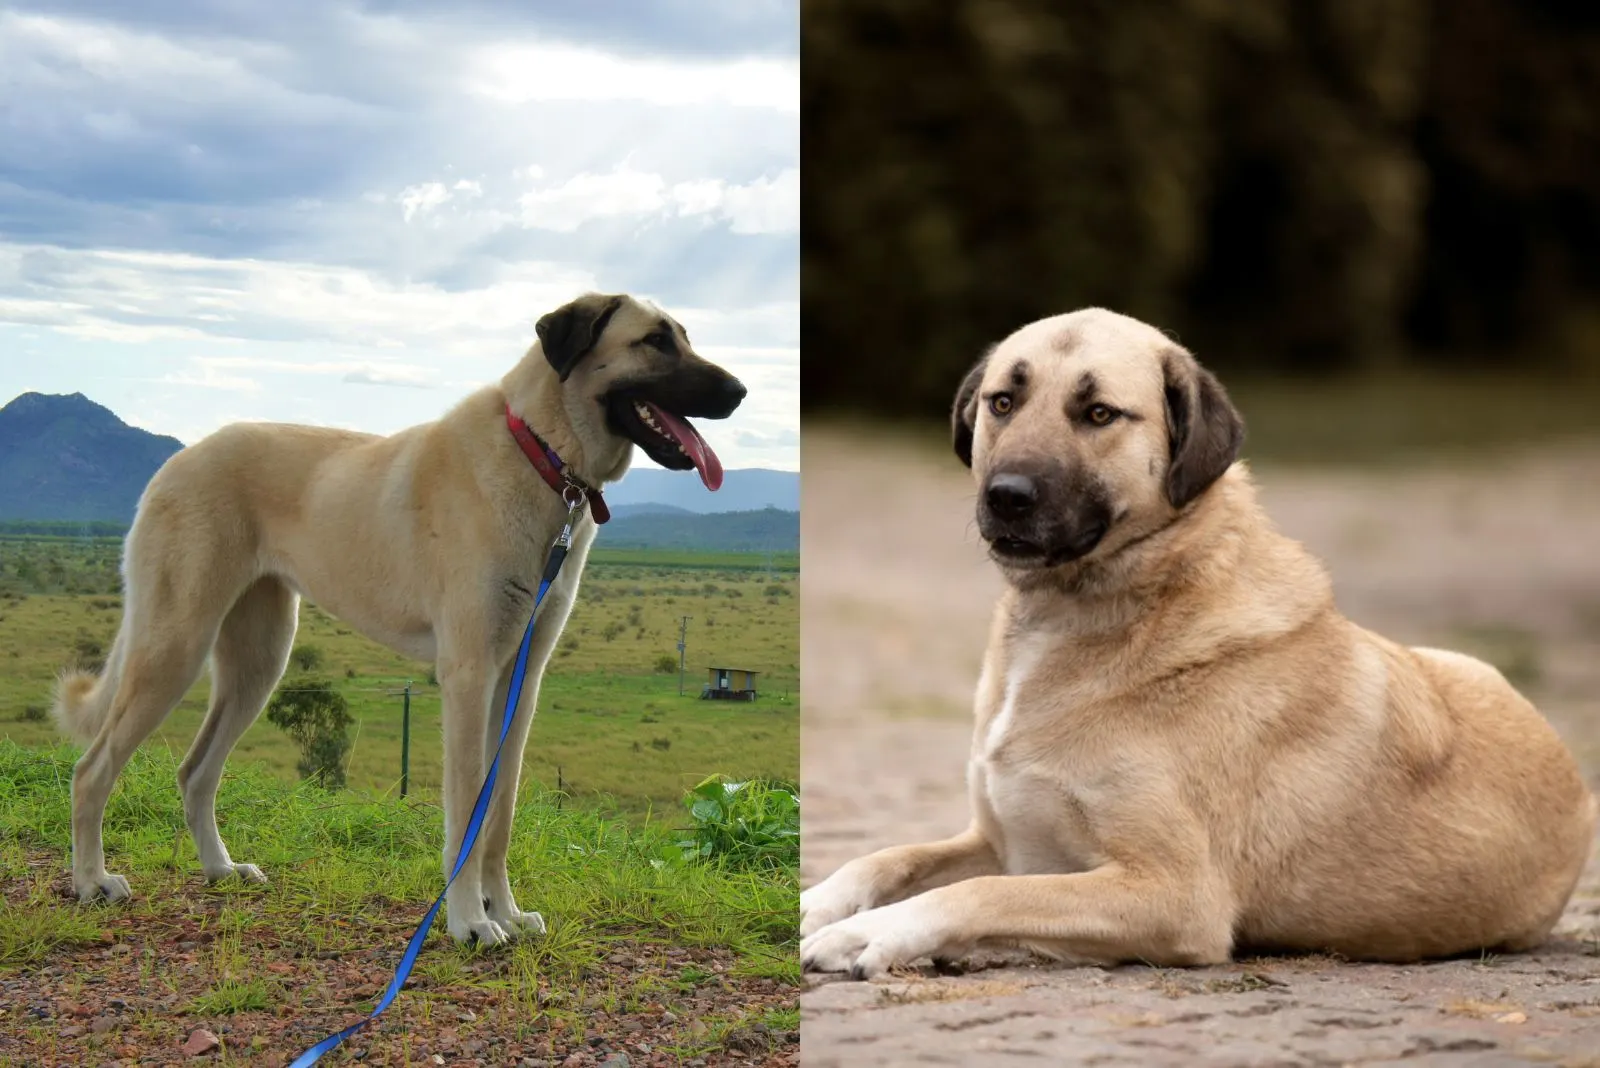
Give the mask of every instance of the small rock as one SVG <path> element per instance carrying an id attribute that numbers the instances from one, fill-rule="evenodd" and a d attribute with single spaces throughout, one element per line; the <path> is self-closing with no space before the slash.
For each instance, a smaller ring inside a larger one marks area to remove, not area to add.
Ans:
<path id="1" fill-rule="evenodd" d="M 446 1062 L 442 1055 L 434 1054 L 430 1059 L 430 1063 L 437 1065 L 444 1065 Z"/>
<path id="2" fill-rule="evenodd" d="M 208 1030 L 201 1028 L 193 1031 L 181 1048 L 183 1053 L 190 1057 L 198 1057 L 215 1051 L 221 1048 L 221 1043 L 217 1036 Z"/>
<path id="3" fill-rule="evenodd" d="M 542 1058 L 524 1057 L 519 1064 L 519 1068 L 549 1068 L 549 1061 Z"/>
<path id="4" fill-rule="evenodd" d="M 74 1038 L 79 1037 L 85 1033 L 85 1028 L 79 1025 L 70 1025 L 61 1029 L 60 1036 L 64 1038 Z"/>
<path id="5" fill-rule="evenodd" d="M 602 1035 L 594 1035 L 587 1038 L 587 1043 L 592 1047 L 598 1047 L 605 1043 L 605 1037 Z"/>
<path id="6" fill-rule="evenodd" d="M 636 1033 L 643 1030 L 643 1023 L 637 1019 L 629 1018 L 621 1022 L 621 1031 L 632 1033 Z"/>
<path id="7" fill-rule="evenodd" d="M 1528 1018 L 1524 1012 L 1516 1011 L 1499 1015 L 1494 1018 L 1496 1022 L 1508 1024 L 1521 1024 L 1526 1022 Z"/>
<path id="8" fill-rule="evenodd" d="M 108 1003 L 109 1007 L 120 1012 L 128 1007 L 128 1003 L 124 999 L 115 997 L 110 999 Z"/>
<path id="9" fill-rule="evenodd" d="M 630 1068 L 631 1063 L 629 1057 L 624 1053 L 619 1052 L 612 1054 L 600 1063 L 600 1068 Z"/>
<path id="10" fill-rule="evenodd" d="M 94 1019 L 90 1025 L 90 1029 L 93 1033 L 100 1034 L 104 1034 L 110 1031 L 117 1026 L 117 1022 L 115 1018 L 111 1016 L 102 1016 Z"/>

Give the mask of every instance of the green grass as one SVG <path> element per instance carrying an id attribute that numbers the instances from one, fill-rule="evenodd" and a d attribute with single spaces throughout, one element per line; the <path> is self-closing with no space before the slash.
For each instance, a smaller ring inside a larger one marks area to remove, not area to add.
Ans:
<path id="1" fill-rule="evenodd" d="M 85 981 L 132 999 L 170 995 L 176 1010 L 133 1017 L 119 1036 L 143 1048 L 168 1048 L 201 1021 L 236 1017 L 247 1028 L 270 1029 L 279 1014 L 332 1028 L 344 1014 L 369 1008 L 398 958 L 409 930 L 442 886 L 440 813 L 435 805 L 341 793 L 289 782 L 259 765 L 241 764 L 225 779 L 219 803 L 224 835 L 235 858 L 262 865 L 270 885 L 203 884 L 183 822 L 172 757 L 158 748 L 135 754 L 112 797 L 104 825 L 109 867 L 131 879 L 135 898 L 122 906 L 79 906 L 61 896 L 70 841 L 71 748 L 35 749 L 0 740 L 0 978 L 26 978 L 39 963 L 69 964 L 66 994 Z M 736 1020 L 794 1029 L 793 988 L 797 981 L 797 868 L 686 861 L 678 844 L 691 822 L 684 806 L 651 821 L 624 821 L 535 790 L 524 790 L 508 864 L 521 906 L 542 912 L 549 932 L 490 952 L 455 946 L 437 922 L 417 968 L 417 988 L 403 997 L 371 1042 L 416 1042 L 472 1007 L 488 1026 L 557 1047 L 582 1041 L 592 1005 L 620 1014 L 673 1008 L 686 1025 L 693 1022 L 693 1005 L 679 1002 L 713 983 L 736 1009 L 723 1024 L 683 1029 L 677 1048 L 684 1057 L 748 1038 L 732 1036 Z M 340 968 L 329 960 L 371 960 L 353 986 L 328 987 Z M 644 965 L 608 970 L 608 957 L 621 949 Z M 22 1038 L 43 1049 L 56 1040 L 49 1026 Z"/>
<path id="2" fill-rule="evenodd" d="M 714 773 L 791 781 L 798 777 L 798 575 L 780 570 L 690 567 L 687 554 L 661 553 L 590 563 L 571 619 L 546 674 L 524 764 L 526 775 L 545 787 L 564 789 L 575 801 L 613 807 L 637 817 L 654 808 L 674 808 L 685 791 Z M 0 736 L 29 746 L 52 745 L 60 739 L 41 711 L 49 705 L 54 676 L 86 641 L 108 649 L 121 617 L 121 597 L 103 590 L 116 558 L 115 545 L 0 541 Z M 378 793 L 396 791 L 400 772 L 402 687 L 412 683 L 411 792 L 424 798 L 437 795 L 441 765 L 440 696 L 429 665 L 410 661 L 360 636 L 316 607 L 303 604 L 297 645 L 315 647 L 357 719 L 348 770 L 351 787 Z M 199 728 L 210 689 L 203 677 L 145 745 L 181 756 Z M 243 737 L 233 759 L 261 763 L 292 779 L 299 752 L 262 717 Z M 754 705 L 696 700 L 710 665 L 757 669 L 763 698 Z M 654 670 L 664 657 L 675 661 L 679 618 L 690 615 L 687 696 L 679 697 L 677 675 Z M 23 552 L 31 554 L 34 583 L 101 592 L 8 592 Z"/>

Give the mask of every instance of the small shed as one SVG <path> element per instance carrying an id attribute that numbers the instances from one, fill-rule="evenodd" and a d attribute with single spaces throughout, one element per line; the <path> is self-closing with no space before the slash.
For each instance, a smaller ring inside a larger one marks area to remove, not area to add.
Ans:
<path id="1" fill-rule="evenodd" d="M 757 672 L 751 670 L 725 667 L 710 667 L 709 672 L 709 680 L 701 694 L 701 699 L 712 699 L 753 701 L 757 698 L 756 680 Z"/>

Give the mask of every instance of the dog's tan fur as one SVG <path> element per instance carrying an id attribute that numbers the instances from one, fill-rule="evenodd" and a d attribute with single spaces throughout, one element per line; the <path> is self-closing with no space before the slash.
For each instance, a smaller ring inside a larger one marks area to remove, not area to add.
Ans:
<path id="1" fill-rule="evenodd" d="M 999 345 L 964 384 L 953 415 L 956 444 L 982 488 L 992 473 L 1034 463 L 1095 480 L 1118 518 L 1088 555 L 1054 566 L 1020 566 L 996 553 L 1009 585 L 997 608 L 978 690 L 968 785 L 973 817 L 969 830 L 947 841 L 887 849 L 852 862 L 801 896 L 805 967 L 868 976 L 924 956 L 954 957 L 983 942 L 1015 943 L 1072 959 L 1190 965 L 1225 962 L 1238 947 L 1331 951 L 1354 959 L 1413 960 L 1487 949 L 1523 950 L 1546 939 L 1574 888 L 1595 834 L 1596 803 L 1555 731 L 1491 666 L 1461 654 L 1397 645 L 1341 617 L 1322 566 L 1266 518 L 1238 452 L 1243 427 L 1218 383 L 1165 335 L 1137 321 L 1094 309 L 1029 324 Z M 1133 415 L 1099 428 L 1080 420 L 1083 372 L 1092 375 L 1096 398 Z M 1025 395 L 1003 419 L 987 408 L 994 394 L 1012 389 L 1016 364 L 1027 364 Z"/>
<path id="2" fill-rule="evenodd" d="M 67 672 L 58 686 L 56 717 L 67 731 L 88 744 L 73 778 L 73 878 L 80 899 L 128 897 L 127 880 L 105 870 L 100 828 L 107 797 L 126 760 L 192 685 L 210 656 L 213 684 L 208 714 L 178 773 L 186 817 L 207 877 L 264 880 L 257 867 L 233 862 L 217 831 L 213 804 L 226 755 L 260 712 L 287 665 L 302 594 L 372 639 L 418 660 L 435 661 L 443 699 L 445 868 L 448 874 L 495 745 L 515 654 L 550 547 L 568 512 L 562 498 L 534 470 L 505 427 L 507 403 L 591 487 L 617 480 L 629 467 L 634 442 L 608 428 L 598 397 L 629 376 L 693 372 L 738 383 L 694 354 L 681 327 L 644 301 L 590 294 L 540 320 L 539 340 L 499 384 L 473 393 L 439 420 L 386 437 L 308 426 L 236 423 L 173 456 L 148 484 L 124 549 L 125 615 L 101 677 Z M 497 943 L 522 929 L 543 930 L 539 914 L 518 909 L 505 868 L 522 755 L 542 673 L 572 605 L 596 527 L 587 507 L 576 521 L 569 558 L 541 607 L 522 693 L 479 845 L 448 894 L 448 927 L 455 939 Z M 669 357 L 638 342 L 669 323 L 678 351 Z M 550 352 L 559 343 L 571 361 L 564 381 Z"/>

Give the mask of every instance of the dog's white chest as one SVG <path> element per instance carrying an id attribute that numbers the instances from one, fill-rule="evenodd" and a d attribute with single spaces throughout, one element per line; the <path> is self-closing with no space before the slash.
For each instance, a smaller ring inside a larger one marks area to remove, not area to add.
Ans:
<path id="1" fill-rule="evenodd" d="M 1055 642 L 1048 634 L 1019 639 L 1011 654 L 999 707 L 977 737 L 969 767 L 969 794 L 977 825 L 996 848 L 1007 874 L 1042 874 L 1080 871 L 1089 866 L 1091 851 L 1079 801 L 1063 784 L 1057 754 L 1041 751 L 1038 732 L 1025 711 L 1037 704 L 1038 666 Z"/>

